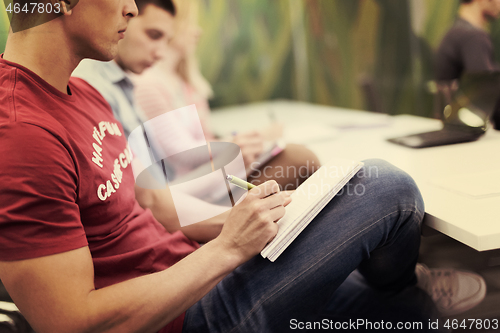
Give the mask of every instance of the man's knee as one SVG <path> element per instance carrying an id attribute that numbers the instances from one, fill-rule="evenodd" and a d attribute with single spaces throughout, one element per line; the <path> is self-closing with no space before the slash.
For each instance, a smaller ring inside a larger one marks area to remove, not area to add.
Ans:
<path id="1" fill-rule="evenodd" d="M 292 166 L 296 171 L 296 177 L 305 180 L 317 170 L 321 167 L 320 161 L 316 155 L 310 150 L 303 145 L 293 144 L 288 144 L 284 152 L 287 158 L 287 167 L 291 168 Z"/>
<path id="2" fill-rule="evenodd" d="M 367 192 L 371 192 L 378 200 L 384 204 L 396 204 L 404 208 L 409 208 L 414 207 L 415 210 L 419 211 L 423 214 L 424 208 L 423 201 L 418 187 L 412 177 L 402 170 L 384 160 L 378 159 L 370 159 L 364 161 L 365 165 L 355 176 L 365 187 Z"/>

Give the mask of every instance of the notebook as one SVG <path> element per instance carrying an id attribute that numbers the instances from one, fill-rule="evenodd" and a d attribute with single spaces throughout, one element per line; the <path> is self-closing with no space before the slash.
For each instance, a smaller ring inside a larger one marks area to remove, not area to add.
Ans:
<path id="1" fill-rule="evenodd" d="M 326 205 L 346 184 L 359 170 L 365 164 L 357 161 L 338 159 L 333 159 L 319 169 L 304 182 L 297 189 L 292 195 L 292 201 L 286 208 L 286 213 L 277 223 L 279 226 L 279 231 L 275 237 L 261 252 L 262 256 L 274 262 L 302 231 L 318 214 Z"/>
<path id="2" fill-rule="evenodd" d="M 413 134 L 401 137 L 387 139 L 390 142 L 413 148 L 421 148 L 430 147 L 475 141 L 485 134 L 489 117 L 493 112 L 496 106 L 500 91 L 500 72 L 487 72 L 485 73 L 465 73 L 458 84 L 458 91 L 454 86 L 457 82 L 450 82 L 448 85 L 441 83 L 440 91 L 444 93 L 443 99 L 445 99 L 447 104 L 443 111 L 443 130 Z"/>

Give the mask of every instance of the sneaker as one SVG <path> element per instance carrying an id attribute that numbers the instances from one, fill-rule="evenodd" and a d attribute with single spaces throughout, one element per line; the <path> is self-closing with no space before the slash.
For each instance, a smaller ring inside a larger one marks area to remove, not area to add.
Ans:
<path id="1" fill-rule="evenodd" d="M 476 306 L 485 298 L 486 292 L 486 284 L 483 278 L 477 274 L 471 272 L 452 269 L 430 269 L 426 266 L 418 263 L 415 270 L 418 280 L 417 286 L 424 290 L 430 295 L 440 312 L 444 316 L 452 316 L 466 311 Z"/>

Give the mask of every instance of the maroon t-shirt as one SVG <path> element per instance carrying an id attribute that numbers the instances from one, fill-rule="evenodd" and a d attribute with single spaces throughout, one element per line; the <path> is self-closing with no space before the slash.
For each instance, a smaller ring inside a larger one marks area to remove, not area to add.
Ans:
<path id="1" fill-rule="evenodd" d="M 71 95 L 63 94 L 29 70 L 19 65 L 0 59 L 0 195 L 0 260 L 8 261 L 39 257 L 77 249 L 88 245 L 92 255 L 95 272 L 95 287 L 102 288 L 126 280 L 166 269 L 198 248 L 198 244 L 188 239 L 180 232 L 170 234 L 154 218 L 150 211 L 142 209 L 134 198 L 134 179 L 130 163 L 132 157 L 122 127 L 114 117 L 108 104 L 97 91 L 80 79 L 71 79 L 68 88 Z M 163 332 L 181 330 L 184 314 L 171 323 Z"/>

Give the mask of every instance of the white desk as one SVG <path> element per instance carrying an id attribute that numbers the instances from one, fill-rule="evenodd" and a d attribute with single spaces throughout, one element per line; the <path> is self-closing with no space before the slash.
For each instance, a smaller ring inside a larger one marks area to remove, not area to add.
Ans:
<path id="1" fill-rule="evenodd" d="M 331 128 L 331 135 L 319 141 L 309 141 L 306 145 L 317 154 L 322 162 L 334 157 L 354 159 L 382 158 L 408 172 L 416 181 L 422 193 L 426 207 L 425 224 L 479 251 L 500 249 L 500 194 L 494 194 L 487 197 L 476 197 L 434 185 L 433 180 L 447 177 L 489 172 L 495 172 L 500 178 L 500 131 L 489 130 L 486 135 L 475 142 L 423 149 L 412 149 L 385 142 L 386 138 L 442 128 L 441 123 L 436 120 L 404 115 L 392 117 L 365 112 L 296 102 L 277 101 L 220 109 L 213 113 L 212 125 L 216 133 L 226 133 L 266 127 L 270 122 L 268 114 L 272 109 L 277 120 L 292 128 L 306 127 L 311 129 L 317 124 L 319 133 Z"/>

